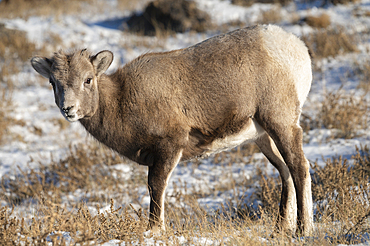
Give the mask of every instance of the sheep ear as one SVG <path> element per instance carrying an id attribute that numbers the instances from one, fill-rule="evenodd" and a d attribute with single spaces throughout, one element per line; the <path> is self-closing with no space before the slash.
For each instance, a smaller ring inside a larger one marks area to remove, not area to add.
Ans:
<path id="1" fill-rule="evenodd" d="M 52 62 L 50 59 L 43 57 L 36 56 L 31 59 L 31 64 L 34 69 L 41 75 L 44 77 L 49 79 L 51 70 Z"/>
<path id="2" fill-rule="evenodd" d="M 96 75 L 99 76 L 105 72 L 111 64 L 113 60 L 113 54 L 111 51 L 105 50 L 100 52 L 91 58 L 91 61 L 96 71 Z"/>

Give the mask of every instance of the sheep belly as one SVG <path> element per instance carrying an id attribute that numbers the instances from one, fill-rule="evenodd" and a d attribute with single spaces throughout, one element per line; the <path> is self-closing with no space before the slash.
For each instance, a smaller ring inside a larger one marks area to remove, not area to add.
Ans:
<path id="1" fill-rule="evenodd" d="M 207 149 L 209 149 L 202 154 L 202 157 L 205 157 L 215 153 L 218 153 L 227 150 L 231 149 L 240 145 L 253 142 L 257 139 L 265 132 L 263 128 L 253 119 L 252 122 L 242 129 L 241 131 L 236 134 L 225 136 L 227 137 L 217 139 L 212 142 Z"/>

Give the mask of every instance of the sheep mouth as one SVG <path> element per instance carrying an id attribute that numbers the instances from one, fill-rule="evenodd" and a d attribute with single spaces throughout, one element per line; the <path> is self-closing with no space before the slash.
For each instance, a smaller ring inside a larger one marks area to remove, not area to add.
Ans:
<path id="1" fill-rule="evenodd" d="M 74 122 L 78 120 L 79 119 L 77 115 L 78 114 L 64 114 L 65 119 L 70 122 Z"/>

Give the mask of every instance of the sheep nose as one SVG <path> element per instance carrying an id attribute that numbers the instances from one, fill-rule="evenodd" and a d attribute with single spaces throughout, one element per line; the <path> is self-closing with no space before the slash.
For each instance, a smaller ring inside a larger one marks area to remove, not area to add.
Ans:
<path id="1" fill-rule="evenodd" d="M 62 109 L 67 115 L 68 113 L 74 106 L 70 106 L 68 107 L 63 107 Z"/>

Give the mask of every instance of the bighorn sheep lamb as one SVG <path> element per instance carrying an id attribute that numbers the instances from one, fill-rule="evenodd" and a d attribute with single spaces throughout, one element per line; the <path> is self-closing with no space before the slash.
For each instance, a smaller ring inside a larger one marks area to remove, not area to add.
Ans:
<path id="1" fill-rule="evenodd" d="M 204 157 L 210 154 L 232 148 L 246 142 L 255 142 L 266 157 L 279 171 L 282 181 L 282 190 L 277 229 L 297 230 L 307 236 L 313 229 L 313 222 L 311 184 L 308 161 L 305 157 L 302 147 L 302 130 L 299 124 L 301 109 L 310 89 L 312 77 L 310 56 L 305 45 L 299 38 L 273 25 L 256 25 L 216 36 L 190 47 L 174 51 L 145 54 L 130 62 L 110 75 L 104 74 L 113 60 L 113 54 L 106 50 L 92 55 L 85 49 L 72 53 L 56 52 L 52 58 L 34 56 L 31 61 L 33 68 L 43 76 L 49 79 L 54 91 L 55 101 L 63 116 L 70 122 L 79 121 L 93 137 L 120 154 L 142 165 L 148 166 L 148 182 L 150 197 L 149 229 L 156 231 L 165 228 L 164 217 L 164 195 L 171 173 L 179 162 L 196 157 Z"/>

